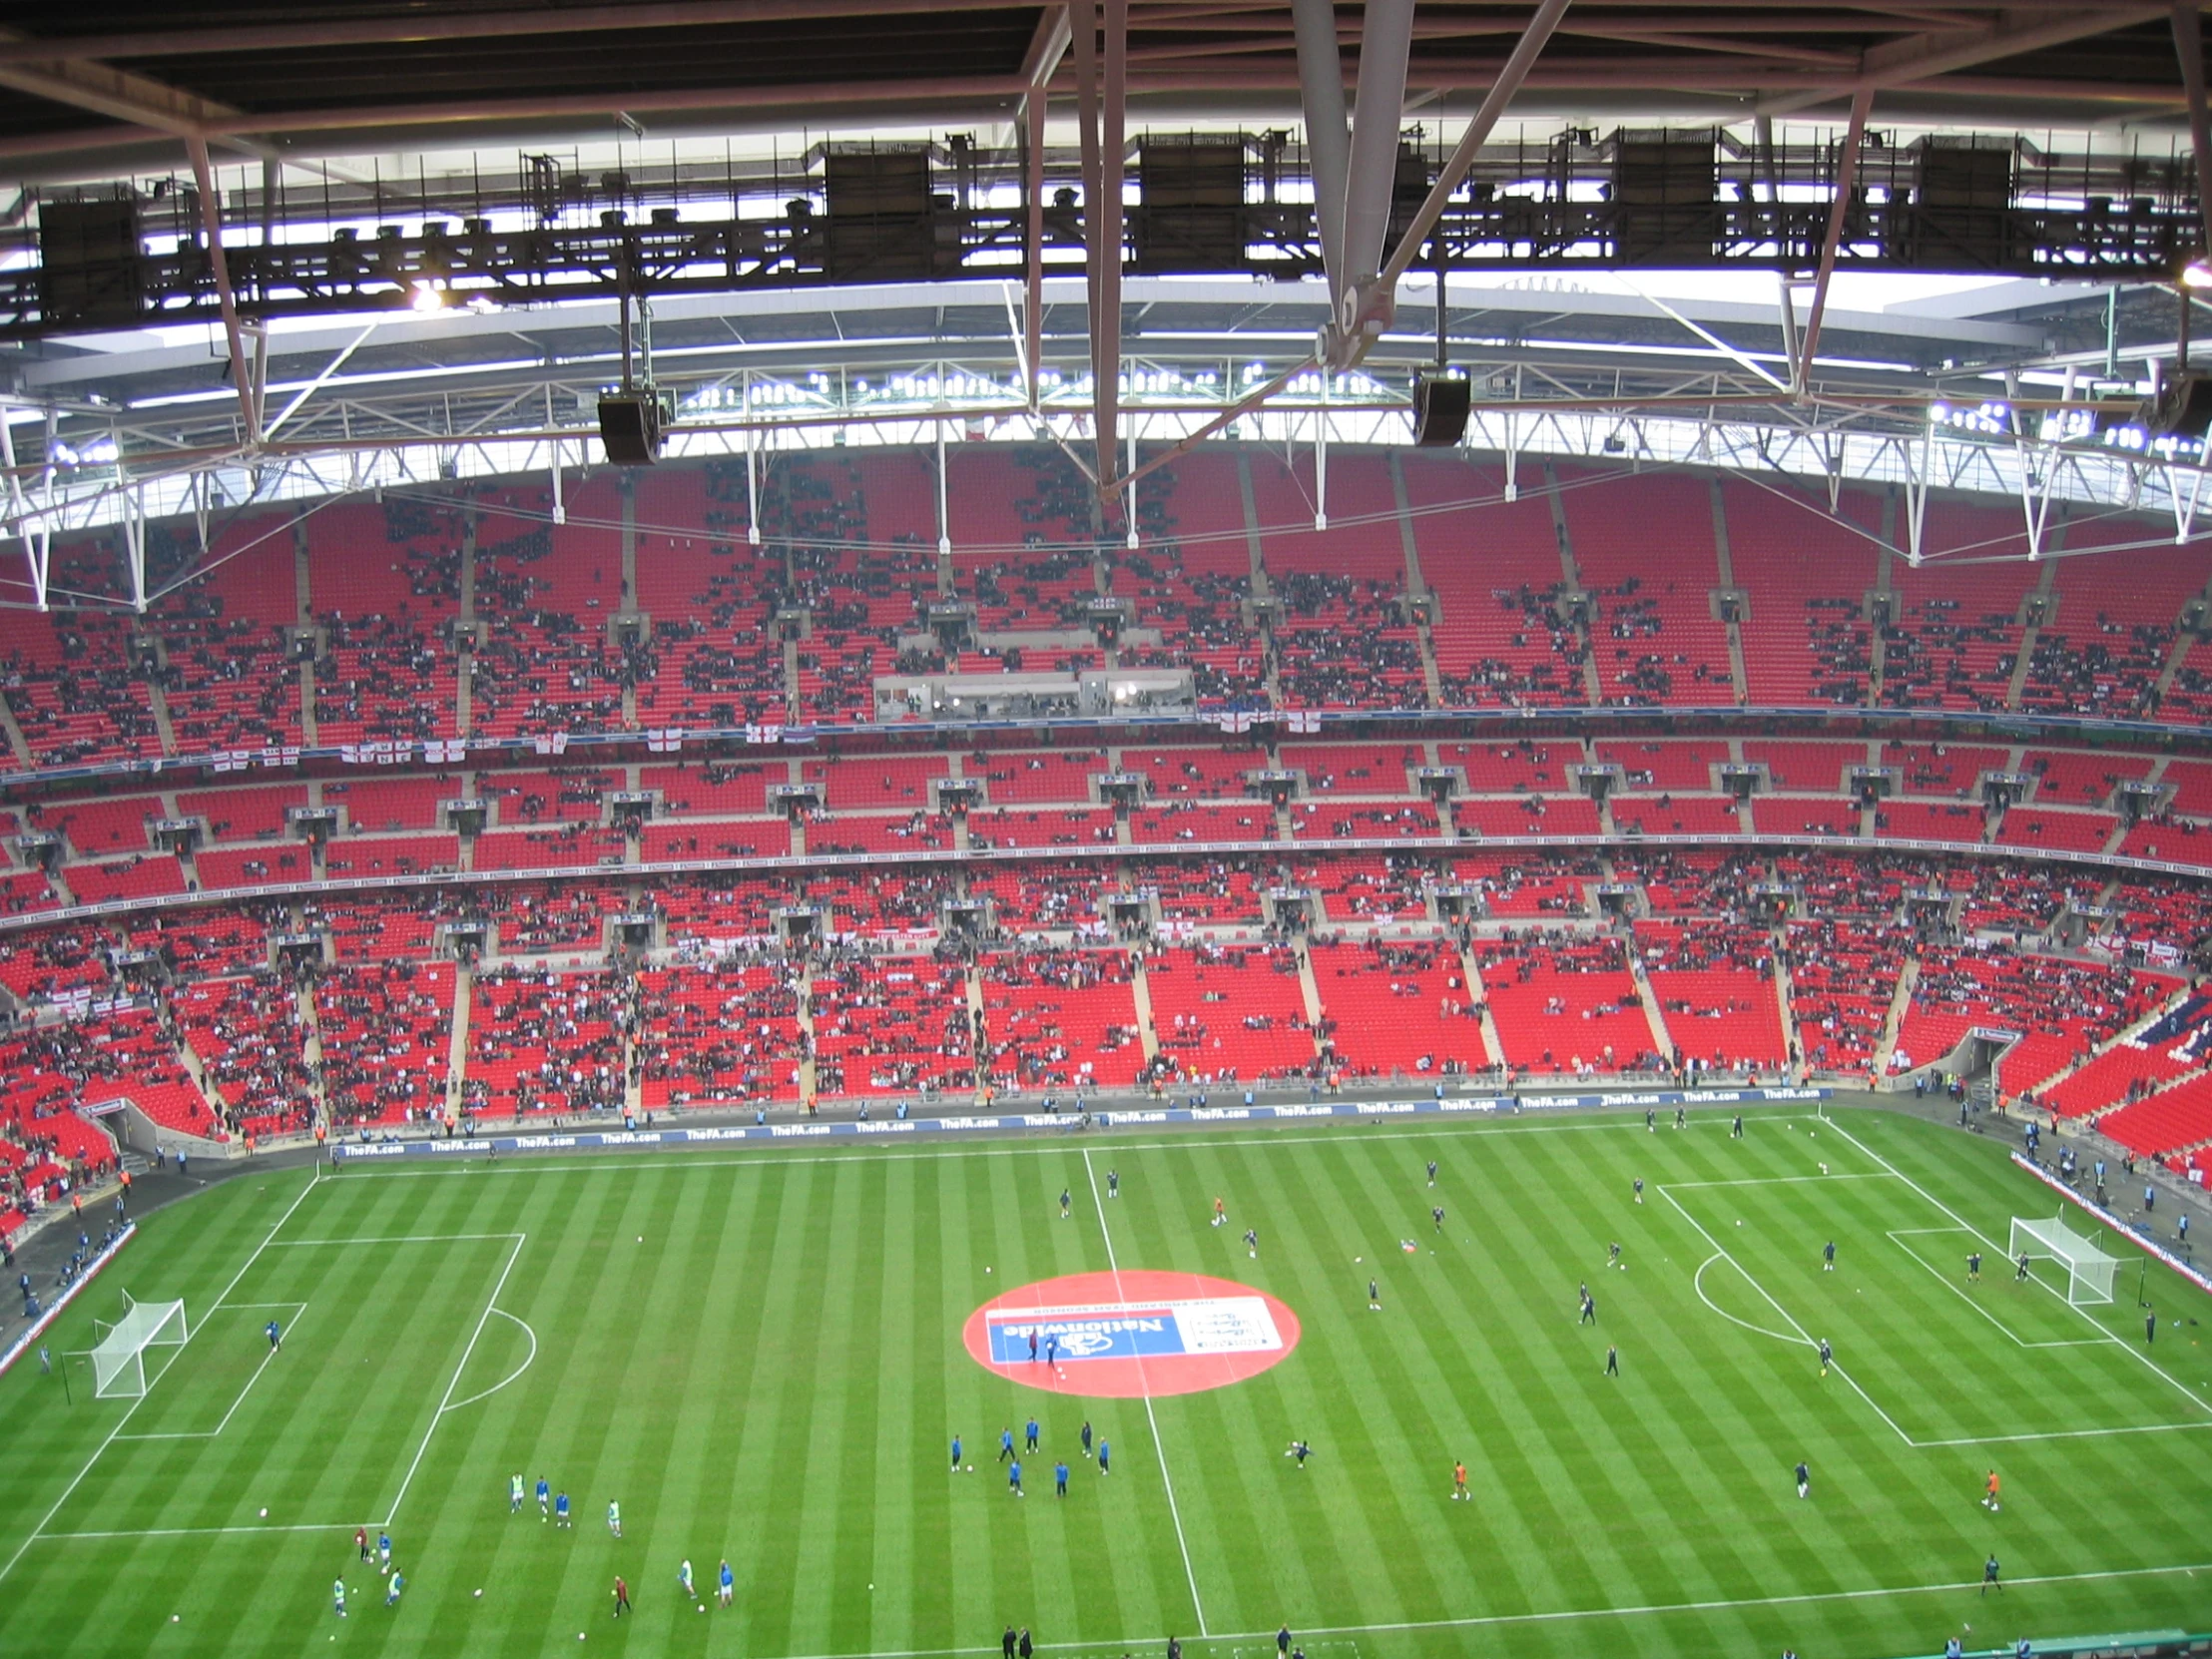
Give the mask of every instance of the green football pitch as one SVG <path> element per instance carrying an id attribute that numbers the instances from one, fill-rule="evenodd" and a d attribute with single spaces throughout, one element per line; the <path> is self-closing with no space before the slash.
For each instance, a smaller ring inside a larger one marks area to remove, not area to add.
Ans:
<path id="1" fill-rule="evenodd" d="M 0 1383 L 0 1655 L 542 1654 L 569 1649 L 787 1657 L 994 1652 L 1005 1624 L 1028 1625 L 1042 1651 L 1259 1657 L 1286 1623 L 1312 1659 L 1405 1655 L 1907 1655 L 2107 1631 L 2212 1627 L 2212 1365 L 2201 1295 L 2155 1265 L 2144 1280 L 2163 1327 L 2146 1351 L 2133 1252 L 2112 1306 L 2083 1310 L 2004 1265 L 2009 1218 L 2058 1206 L 1986 1142 L 1881 1111 L 1755 1113 L 1739 1141 L 1716 1109 L 1679 1131 L 1611 1115 L 826 1149 L 248 1174 L 157 1216 L 48 1338 L 56 1353 L 86 1349 L 122 1299 L 186 1301 L 193 1333 L 138 1400 L 92 1400 L 81 1369 L 20 1366 Z M 984 1370 L 962 1346 L 962 1322 L 996 1292 L 1063 1275 L 1142 1269 L 1230 1278 L 1282 1300 L 1303 1336 L 1280 1365 L 1229 1386 L 1149 1400 L 1051 1394 Z M 1037 1416 L 1043 1443 L 1016 1501 L 996 1460 L 999 1429 Z M 573 1530 L 509 1509 L 512 1473 L 571 1494 Z M 396 1608 L 352 1539 L 386 1527 L 407 1586 Z M 1110 1476 L 1077 1454 L 1085 1417 L 1114 1448 Z M 734 1607 L 718 1608 L 712 1582 L 725 1556 L 737 1578 Z M 1989 1554 L 2002 1561 L 2003 1594 L 1978 1591 Z M 613 1617 L 614 1575 L 631 1583 L 634 1613 Z M 1979 1500 L 1990 1467 L 2003 1479 L 1999 1512 Z M 1074 1469 L 1068 1496 L 1052 1495 L 1053 1459 Z M 974 1472 L 948 1472 L 954 1431 Z"/>

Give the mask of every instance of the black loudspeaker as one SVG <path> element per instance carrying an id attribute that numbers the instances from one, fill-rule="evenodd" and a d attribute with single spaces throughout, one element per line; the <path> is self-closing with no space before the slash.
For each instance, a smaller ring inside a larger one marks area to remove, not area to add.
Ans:
<path id="1" fill-rule="evenodd" d="M 2151 429 L 2158 434 L 2203 438 L 2212 430 L 2212 376 L 2191 373 L 2184 375 L 2168 386 L 2156 404 L 2149 421 Z"/>
<path id="2" fill-rule="evenodd" d="M 1415 377 L 1412 387 L 1412 404 L 1416 445 L 1426 447 L 1449 447 L 1461 442 L 1469 416 L 1471 400 L 1471 384 L 1466 378 L 1457 376 L 1422 374 Z"/>
<path id="3" fill-rule="evenodd" d="M 661 412 L 657 398 L 651 393 L 633 392 L 603 395 L 598 402 L 600 433 L 608 462 L 623 466 L 651 465 L 657 461 L 662 441 Z"/>

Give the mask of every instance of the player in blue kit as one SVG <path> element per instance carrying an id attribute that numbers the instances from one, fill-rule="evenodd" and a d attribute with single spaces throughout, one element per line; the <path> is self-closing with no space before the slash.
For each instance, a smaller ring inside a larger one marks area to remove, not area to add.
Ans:
<path id="1" fill-rule="evenodd" d="M 1098 1458 L 1099 1468 L 1102 1475 L 1110 1472 L 1110 1443 L 1102 1438 L 1099 1443 Z"/>
<path id="2" fill-rule="evenodd" d="M 1018 1458 L 1009 1464 L 1009 1486 L 1011 1493 L 1017 1497 L 1025 1496 L 1022 1487 L 1022 1468 Z"/>
<path id="3" fill-rule="evenodd" d="M 1069 1469 L 1063 1460 L 1055 1463 L 1056 1495 L 1062 1497 L 1067 1496 Z"/>
<path id="4" fill-rule="evenodd" d="M 564 1490 L 556 1496 L 554 1503 L 555 1525 L 564 1527 L 571 1526 L 570 1499 Z"/>
<path id="5" fill-rule="evenodd" d="M 950 1451 L 952 1472 L 959 1473 L 962 1465 L 962 1440 L 956 1433 L 952 1438 Z"/>

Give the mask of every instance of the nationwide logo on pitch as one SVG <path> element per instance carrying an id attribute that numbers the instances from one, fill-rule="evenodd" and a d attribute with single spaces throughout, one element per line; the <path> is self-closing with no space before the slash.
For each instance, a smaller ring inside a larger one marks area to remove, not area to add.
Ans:
<path id="1" fill-rule="evenodd" d="M 1220 1386 L 1254 1376 L 1285 1359 L 1301 1339 L 1298 1319 L 1283 1302 L 1250 1287 L 1201 1275 L 1134 1271 L 1070 1276 L 1012 1290 L 971 1313 L 963 1331 L 964 1344 L 976 1362 L 1012 1381 L 1053 1391 L 1105 1397 L 1171 1395 Z"/>
<path id="2" fill-rule="evenodd" d="M 1078 1361 L 1199 1354 L 1270 1352 L 1285 1346 L 1265 1299 L 1258 1296 L 1162 1301 L 1149 1304 L 1103 1304 L 1041 1308 L 1030 1311 L 998 1308 L 985 1315 L 992 1358 L 1002 1364 L 1029 1360 L 1029 1338 L 1033 1333 L 1040 1347 L 1051 1344 L 1060 1357 Z"/>

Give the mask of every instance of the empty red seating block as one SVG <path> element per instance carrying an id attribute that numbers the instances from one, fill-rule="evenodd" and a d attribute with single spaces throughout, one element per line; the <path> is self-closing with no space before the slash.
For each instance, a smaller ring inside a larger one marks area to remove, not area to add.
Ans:
<path id="1" fill-rule="evenodd" d="M 410 874 L 457 869 L 459 861 L 459 839 L 453 833 L 404 836 L 346 836 L 328 842 L 324 849 L 324 872 L 330 878 Z"/>
<path id="2" fill-rule="evenodd" d="M 1432 804 L 1361 805 L 1333 800 L 1295 802 L 1290 809 L 1292 831 L 1295 838 L 1375 838 L 1437 837 L 1441 828 Z"/>
<path id="3" fill-rule="evenodd" d="M 641 844 L 643 860 L 648 863 L 738 857 L 784 857 L 792 854 L 792 836 L 788 821 L 763 819 L 750 822 L 714 821 L 653 822 L 645 826 Z"/>
<path id="4" fill-rule="evenodd" d="M 1160 1060 L 1182 1078 L 1198 1082 L 1256 1081 L 1309 1074 L 1317 1065 L 1317 1050 L 1294 953 L 1289 951 L 1202 946 L 1158 952 L 1147 963 L 1147 981 Z"/>
<path id="5" fill-rule="evenodd" d="M 1460 836 L 1597 835 L 1602 831 L 1597 805 L 1585 796 L 1567 794 L 1550 796 L 1529 796 L 1515 801 L 1456 799 L 1451 804 L 1452 818 Z"/>
<path id="6" fill-rule="evenodd" d="M 1177 805 L 1161 809 L 1139 809 L 1130 816 L 1131 838 L 1139 844 L 1166 844 L 1178 842 L 1238 842 L 1267 841 L 1277 839 L 1276 816 L 1272 808 L 1259 801 L 1240 806 Z"/>
<path id="7" fill-rule="evenodd" d="M 209 890 L 307 881 L 314 877 L 311 848 L 303 840 L 259 847 L 206 848 L 195 854 L 194 869 L 202 890 Z"/>
<path id="8" fill-rule="evenodd" d="M 809 854 L 888 852 L 914 853 L 951 850 L 953 843 L 953 829 L 950 819 L 920 811 L 897 817 L 841 816 L 812 819 L 806 828 Z"/>
<path id="9" fill-rule="evenodd" d="M 1611 810 L 1617 829 L 1628 833 L 1716 836 L 1731 836 L 1742 832 L 1742 823 L 1733 801 L 1723 797 L 1677 795 L 1653 797 L 1624 796 L 1612 799 Z"/>
<path id="10" fill-rule="evenodd" d="M 1719 584 L 1711 487 L 1705 479 L 1679 473 L 1599 478 L 1568 473 L 1561 497 L 1579 575 L 1596 608 L 1589 635 L 1603 699 L 1610 704 L 1724 705 L 1735 701 L 1725 626 L 1715 617 L 1712 594 Z M 1667 558 L 1652 558 L 1654 523 L 1666 526 Z"/>
<path id="11" fill-rule="evenodd" d="M 2044 811 L 2025 807 L 2014 807 L 2007 810 L 1993 839 L 1999 844 L 2046 847 L 2085 851 L 2099 851 L 2118 830 L 2118 820 L 2106 814 Z"/>
<path id="12" fill-rule="evenodd" d="M 1354 1077 L 1389 1076 L 1430 1077 L 1483 1069 L 1496 1062 L 1484 1039 L 1476 1000 L 1469 992 L 1456 948 L 1434 939 L 1384 943 L 1321 943 L 1311 947 L 1313 969 L 1322 1002 L 1326 1033 L 1343 1070 Z"/>
<path id="13" fill-rule="evenodd" d="M 2199 1075 L 2175 1084 L 2136 1103 L 2097 1118 L 2097 1130 L 2140 1155 L 2161 1156 L 2212 1143 L 2212 1077 Z"/>
<path id="14" fill-rule="evenodd" d="M 990 810 L 969 815 L 969 845 L 974 849 L 1093 844 L 1116 840 L 1115 814 L 1109 809 L 1039 809 L 1025 810 Z"/>
<path id="15" fill-rule="evenodd" d="M 403 778 L 354 778 L 330 780 L 322 785 L 322 805 L 341 809 L 344 828 L 354 833 L 386 833 L 447 829 L 440 816 L 441 804 L 461 798 L 464 793 L 457 775 L 441 774 Z"/>
<path id="16" fill-rule="evenodd" d="M 1506 502 L 1501 473 L 1435 457 L 1406 455 L 1400 459 L 1422 576 L 1435 596 L 1440 613 L 1430 635 L 1446 707 L 1577 707 L 1593 701 L 1585 677 L 1585 649 L 1574 628 L 1561 619 L 1557 603 L 1566 583 L 1548 492 L 1523 478 L 1519 500 Z"/>
<path id="17" fill-rule="evenodd" d="M 31 828 L 61 833 L 74 853 L 81 857 L 100 857 L 115 853 L 143 853 L 151 848 L 147 823 L 164 816 L 160 800 L 155 797 L 126 797 L 118 799 L 97 798 L 32 807 L 28 816 Z"/>
<path id="18" fill-rule="evenodd" d="M 1085 803 L 1091 799 L 1090 778 L 1110 770 L 1104 754 L 1099 751 L 1004 751 L 972 754 L 964 762 L 964 777 L 982 782 L 988 801 L 996 807 L 1033 803 Z"/>
<path id="19" fill-rule="evenodd" d="M 597 826 L 573 825 L 561 830 L 488 831 L 476 836 L 473 856 L 475 869 L 488 870 L 565 867 L 622 863 L 626 841 L 619 832 Z"/>
<path id="20" fill-rule="evenodd" d="M 1472 887 L 1488 915 L 1501 918 L 1532 918 L 1540 916 L 1587 913 L 1587 885 L 1605 877 L 1594 858 L 1564 862 L 1535 853 L 1522 856 L 1500 854 L 1488 858 L 1462 857 L 1453 860 L 1458 881 Z"/>
<path id="21" fill-rule="evenodd" d="M 115 862 L 76 864 L 69 867 L 66 875 L 73 895 L 79 903 L 94 904 L 127 899 L 140 899 L 184 892 L 186 884 L 182 865 L 176 855 L 147 853 Z"/>
<path id="22" fill-rule="evenodd" d="M 1013 954 L 993 951 L 977 963 L 990 1050 L 988 1073 L 993 1080 L 1014 1083 L 1027 1092 L 1131 1087 L 1137 1080 L 1144 1061 L 1127 955 L 1116 949 Z"/>
<path id="23" fill-rule="evenodd" d="M 270 840 L 288 835 L 286 810 L 308 806 L 308 792 L 302 784 L 265 788 L 180 793 L 177 804 L 182 817 L 204 819 L 213 841 Z"/>
<path id="24" fill-rule="evenodd" d="M 1507 1063 L 1518 1070 L 1545 1075 L 1646 1069 L 1653 1064 L 1660 1049 L 1628 969 L 1621 941 L 1614 937 L 1542 937 L 1533 934 L 1477 940 L 1474 947 L 1484 993 Z"/>

